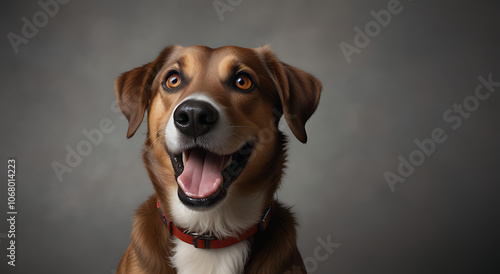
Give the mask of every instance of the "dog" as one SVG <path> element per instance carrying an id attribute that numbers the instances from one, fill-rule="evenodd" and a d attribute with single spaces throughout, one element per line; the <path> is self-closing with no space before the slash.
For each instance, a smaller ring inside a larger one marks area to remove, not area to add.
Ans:
<path id="1" fill-rule="evenodd" d="M 254 49 L 231 46 L 212 48 L 201 46 L 170 46 L 165 48 L 154 61 L 121 74 L 115 81 L 115 91 L 120 109 L 129 122 L 127 138 L 132 137 L 147 114 L 148 133 L 143 152 L 143 160 L 155 192 L 136 212 L 131 237 L 131 242 L 120 262 L 117 273 L 179 273 L 186 274 L 209 273 L 305 273 L 305 267 L 296 243 L 296 221 L 292 212 L 274 198 L 284 172 L 286 153 L 286 137 L 277 127 L 282 116 L 294 135 L 302 144 L 307 142 L 305 124 L 317 108 L 322 88 L 321 82 L 311 74 L 278 60 L 268 45 Z"/>

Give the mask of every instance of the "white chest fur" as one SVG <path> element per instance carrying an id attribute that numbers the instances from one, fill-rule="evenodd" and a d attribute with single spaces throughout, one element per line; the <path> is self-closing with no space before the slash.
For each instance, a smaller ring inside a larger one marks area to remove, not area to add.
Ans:
<path id="1" fill-rule="evenodd" d="M 194 246 L 185 243 L 178 239 L 173 240 L 176 245 L 174 252 L 174 256 L 171 258 L 173 263 L 179 274 L 234 274 L 243 273 L 244 266 L 250 253 L 250 245 L 246 240 L 229 247 L 218 249 L 209 249 L 211 250 L 193 248 Z"/>
<path id="2" fill-rule="evenodd" d="M 255 193 L 244 197 L 235 197 L 229 192 L 224 202 L 212 209 L 205 211 L 194 211 L 189 209 L 182 204 L 178 198 L 176 192 L 171 192 L 171 203 L 172 215 L 177 225 L 202 234 L 208 232 L 210 232 L 219 238 L 230 236 L 235 236 L 258 222 L 262 217 L 262 209 L 263 195 L 259 193 Z M 250 254 L 250 243 L 246 240 L 228 247 L 217 249 L 199 249 L 176 238 L 172 239 L 176 245 L 171 260 L 174 266 L 180 274 L 237 274 L 242 272 Z"/>

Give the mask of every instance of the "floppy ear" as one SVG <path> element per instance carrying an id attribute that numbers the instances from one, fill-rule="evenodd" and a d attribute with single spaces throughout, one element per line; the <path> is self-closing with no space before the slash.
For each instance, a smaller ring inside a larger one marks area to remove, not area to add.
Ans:
<path id="1" fill-rule="evenodd" d="M 127 133 L 127 138 L 132 137 L 142 122 L 144 115 L 149 103 L 150 90 L 144 87 L 143 84 L 144 80 L 151 65 L 151 63 L 147 64 L 124 73 L 115 80 L 115 91 L 117 98 L 118 104 L 122 112 L 129 122 L 129 125 Z"/>
<path id="2" fill-rule="evenodd" d="M 280 98 L 282 111 L 288 125 L 297 139 L 303 143 L 307 143 L 307 136 L 305 128 L 306 123 L 316 109 L 319 101 L 322 87 L 321 82 L 311 74 L 282 62 L 277 59 L 268 46 L 259 49 L 265 60 L 265 64 L 278 92 Z"/>
<path id="3" fill-rule="evenodd" d="M 122 112 L 129 122 L 129 125 L 127 133 L 127 138 L 132 137 L 142 122 L 151 97 L 153 80 L 171 51 L 172 51 L 173 47 L 166 47 L 154 61 L 121 74 L 115 81 L 115 91 L 117 98 L 118 104 Z"/>

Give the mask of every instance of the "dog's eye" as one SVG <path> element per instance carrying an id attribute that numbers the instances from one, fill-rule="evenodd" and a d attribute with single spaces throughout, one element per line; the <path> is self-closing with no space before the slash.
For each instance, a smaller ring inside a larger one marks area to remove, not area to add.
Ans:
<path id="1" fill-rule="evenodd" d="M 249 90 L 251 87 L 252 89 L 253 84 L 251 80 L 248 76 L 244 75 L 241 75 L 237 76 L 234 83 L 237 88 L 243 90 Z"/>
<path id="2" fill-rule="evenodd" d="M 165 88 L 168 89 L 173 89 L 177 87 L 181 84 L 181 79 L 178 73 L 174 72 L 172 73 L 170 73 L 165 80 L 164 85 Z"/>

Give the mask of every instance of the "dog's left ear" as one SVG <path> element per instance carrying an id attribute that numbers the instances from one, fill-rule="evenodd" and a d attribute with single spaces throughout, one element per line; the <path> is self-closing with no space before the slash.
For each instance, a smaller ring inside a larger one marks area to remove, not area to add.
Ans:
<path id="1" fill-rule="evenodd" d="M 142 122 L 147 108 L 148 108 L 152 90 L 153 81 L 168 56 L 173 49 L 173 47 L 166 47 L 154 61 L 133 69 L 122 74 L 115 81 L 115 91 L 117 98 L 118 104 L 122 112 L 129 122 L 129 125 L 127 133 L 127 138 L 131 138 L 135 133 Z"/>
<path id="2" fill-rule="evenodd" d="M 289 127 L 297 139 L 303 143 L 307 143 L 307 134 L 305 129 L 305 125 L 307 121 L 315 111 L 319 102 L 322 87 L 322 83 L 314 76 L 302 70 L 282 62 L 277 59 L 268 46 L 265 46 L 258 49 L 260 55 L 263 59 L 264 64 L 270 75 L 279 94 L 283 114 Z"/>

